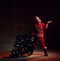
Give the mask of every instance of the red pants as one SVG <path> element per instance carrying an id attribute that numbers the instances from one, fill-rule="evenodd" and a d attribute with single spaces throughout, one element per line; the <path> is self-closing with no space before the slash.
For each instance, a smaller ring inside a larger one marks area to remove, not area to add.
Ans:
<path id="1" fill-rule="evenodd" d="M 43 49 L 45 49 L 43 48 L 47 49 L 47 47 L 45 43 L 44 37 L 38 37 L 40 41 Z M 36 48 L 36 46 L 41 46 L 39 45 L 40 43 L 38 42 L 36 42 L 32 45 L 34 45 L 34 48 Z"/>
<path id="2" fill-rule="evenodd" d="M 43 48 L 47 47 L 46 46 L 45 42 L 44 37 L 39 37 L 39 39 Z"/>

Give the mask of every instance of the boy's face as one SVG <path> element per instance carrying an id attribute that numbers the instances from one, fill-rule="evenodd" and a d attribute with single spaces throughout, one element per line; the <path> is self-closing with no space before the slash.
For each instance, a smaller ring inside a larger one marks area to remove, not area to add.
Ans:
<path id="1" fill-rule="evenodd" d="M 41 19 L 37 16 L 36 17 L 36 21 L 39 23 L 41 23 Z"/>

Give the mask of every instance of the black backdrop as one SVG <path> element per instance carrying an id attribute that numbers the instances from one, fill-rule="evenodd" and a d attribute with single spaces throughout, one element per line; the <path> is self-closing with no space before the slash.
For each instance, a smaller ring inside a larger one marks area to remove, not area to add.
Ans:
<path id="1" fill-rule="evenodd" d="M 5 50 L 3 51 L 8 51 L 9 49 L 9 52 L 12 48 L 13 44 L 14 44 L 16 35 L 20 32 L 29 32 L 27 31 L 32 30 L 33 19 L 35 15 L 38 15 L 42 20 L 42 21 L 46 23 L 48 20 L 52 20 L 53 21 L 52 24 L 49 25 L 49 27 L 45 32 L 45 36 L 46 42 L 48 46 L 49 49 L 58 50 L 60 49 L 59 46 L 60 48 L 60 43 L 59 45 L 60 42 L 59 37 L 60 25 L 59 27 L 60 21 L 60 8 L 59 1 L 55 0 L 51 1 L 51 0 L 50 1 L 46 0 L 34 1 L 27 1 L 13 0 L 2 0 L 0 6 L 0 51 Z"/>

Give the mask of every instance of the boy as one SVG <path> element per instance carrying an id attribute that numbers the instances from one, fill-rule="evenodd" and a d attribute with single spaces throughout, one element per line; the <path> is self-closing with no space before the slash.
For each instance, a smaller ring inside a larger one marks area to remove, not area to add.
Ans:
<path id="1" fill-rule="evenodd" d="M 48 21 L 47 24 L 42 23 L 41 19 L 37 16 L 34 17 L 34 18 L 36 22 L 34 26 L 35 26 L 36 31 L 37 31 L 35 35 L 36 36 L 38 37 L 41 43 L 42 47 L 44 51 L 44 56 L 48 56 L 47 49 L 47 47 L 45 43 L 44 36 L 44 28 L 47 29 L 50 22 L 51 24 L 52 22 L 53 21 Z"/>

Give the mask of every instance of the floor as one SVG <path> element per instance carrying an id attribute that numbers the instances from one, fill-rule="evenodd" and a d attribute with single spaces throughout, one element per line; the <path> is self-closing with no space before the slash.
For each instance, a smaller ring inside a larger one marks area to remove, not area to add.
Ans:
<path id="1" fill-rule="evenodd" d="M 10 52 L 0 52 L 0 61 L 60 61 L 60 52 L 52 51 L 48 51 L 48 56 L 44 56 L 43 53 L 43 51 L 34 51 L 32 55 L 27 57 L 23 57 L 15 58 L 2 58 L 5 57 L 9 56 Z"/>

